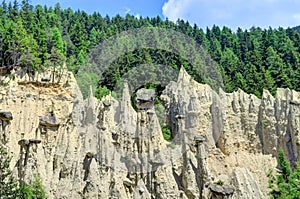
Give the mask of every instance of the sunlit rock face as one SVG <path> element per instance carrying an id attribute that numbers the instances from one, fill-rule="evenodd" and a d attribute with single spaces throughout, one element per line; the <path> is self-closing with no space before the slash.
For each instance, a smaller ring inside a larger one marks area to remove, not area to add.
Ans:
<path id="1" fill-rule="evenodd" d="M 300 93 L 287 89 L 279 89 L 275 97 L 265 90 L 261 99 L 240 90 L 232 93 L 226 93 L 221 90 L 215 92 L 207 85 L 197 83 L 181 68 L 177 82 L 170 82 L 160 97 L 165 108 L 164 118 L 171 131 L 172 142 L 164 140 L 155 107 L 151 106 L 135 110 L 132 105 L 129 87 L 125 81 L 122 97 L 118 100 L 108 95 L 100 101 L 91 95 L 84 100 L 72 75 L 62 80 L 62 86 L 67 80 L 69 85 L 53 88 L 21 83 L 19 79 L 10 82 L 9 86 L 0 88 L 0 141 L 7 147 L 12 158 L 11 165 L 16 176 L 22 181 L 30 182 L 35 174 L 39 174 L 42 180 L 49 198 L 242 198 L 267 198 L 269 193 L 267 173 L 276 167 L 276 156 L 279 149 L 283 149 L 292 163 L 299 160 L 300 146 Z"/>

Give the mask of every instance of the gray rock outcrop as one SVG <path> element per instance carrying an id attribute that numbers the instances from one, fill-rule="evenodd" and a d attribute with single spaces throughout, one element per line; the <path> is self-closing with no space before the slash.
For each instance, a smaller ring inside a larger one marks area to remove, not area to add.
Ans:
<path id="1" fill-rule="evenodd" d="M 41 126 L 52 127 L 59 127 L 59 122 L 53 114 L 49 113 L 48 113 L 44 116 L 39 117 L 39 121 Z"/>
<path id="2" fill-rule="evenodd" d="M 0 111 L 0 120 L 5 121 L 9 121 L 13 119 L 12 113 L 7 111 Z"/>

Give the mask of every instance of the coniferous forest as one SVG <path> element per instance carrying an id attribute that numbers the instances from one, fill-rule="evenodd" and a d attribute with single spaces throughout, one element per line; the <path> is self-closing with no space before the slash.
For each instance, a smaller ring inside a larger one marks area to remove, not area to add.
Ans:
<path id="1" fill-rule="evenodd" d="M 263 89 L 267 89 L 274 95 L 278 87 L 300 90 L 300 71 L 299 67 L 300 59 L 300 36 L 296 29 L 291 28 L 271 27 L 264 29 L 255 26 L 245 30 L 240 28 L 233 30 L 227 27 L 214 26 L 203 29 L 180 19 L 175 23 L 168 20 L 163 20 L 159 16 L 154 18 L 144 17 L 137 18 L 128 14 L 124 17 L 119 15 L 113 16 L 104 16 L 96 12 L 91 14 L 80 10 L 62 9 L 58 3 L 53 7 L 31 5 L 28 0 L 23 0 L 20 4 L 16 0 L 12 2 L 3 1 L 0 7 L 0 62 L 1 72 L 7 74 L 12 68 L 17 69 L 31 75 L 49 66 L 49 61 L 60 65 L 63 61 L 75 75 L 85 63 L 91 50 L 104 40 L 116 34 L 124 31 L 142 27 L 155 27 L 172 29 L 180 32 L 192 38 L 206 49 L 218 66 L 223 78 L 226 92 L 231 92 L 240 88 L 248 93 L 252 93 L 260 97 Z M 118 65 L 110 75 L 105 84 L 99 82 L 99 87 L 112 89 L 122 74 L 130 68 L 147 61 L 144 57 L 149 57 L 158 64 L 172 65 L 176 68 L 181 65 L 186 66 L 188 72 L 193 75 L 192 71 L 188 70 L 188 63 L 183 59 L 167 51 L 148 49 L 141 49 L 123 55 L 124 59 L 120 59 L 113 65 Z"/>

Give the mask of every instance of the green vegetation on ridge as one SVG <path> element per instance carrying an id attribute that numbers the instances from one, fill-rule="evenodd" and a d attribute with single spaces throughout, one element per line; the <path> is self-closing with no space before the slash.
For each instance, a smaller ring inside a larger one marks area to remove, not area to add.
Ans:
<path id="1" fill-rule="evenodd" d="M 299 66 L 300 58 L 300 35 L 291 28 L 285 29 L 281 28 L 275 29 L 262 29 L 258 27 L 253 27 L 248 30 L 243 30 L 239 28 L 234 32 L 227 27 L 212 26 L 204 31 L 195 25 L 191 25 L 187 22 L 179 19 L 176 24 L 168 20 L 163 21 L 160 17 L 150 18 L 136 18 L 130 15 L 123 17 L 117 15 L 111 18 L 107 16 L 102 16 L 98 13 L 89 14 L 83 11 L 74 11 L 70 8 L 62 9 L 58 3 L 54 8 L 40 5 L 34 6 L 30 5 L 28 0 L 23 0 L 20 5 L 17 1 L 11 2 L 3 1 L 0 7 L 0 67 L 8 69 L 19 68 L 25 73 L 32 74 L 49 66 L 49 60 L 55 66 L 57 60 L 67 60 L 67 66 L 77 75 L 80 68 L 84 67 L 88 60 L 88 56 L 92 49 L 102 41 L 121 32 L 141 27 L 156 27 L 172 29 L 184 33 L 192 38 L 206 49 L 218 64 L 224 81 L 226 91 L 231 92 L 240 88 L 261 97 L 263 88 L 270 90 L 274 95 L 277 87 L 286 87 L 300 91 L 300 77 Z M 177 68 L 182 64 L 193 77 L 194 75 L 187 61 L 169 52 L 160 50 L 140 49 L 122 56 L 110 67 L 113 71 L 107 71 L 100 85 L 112 89 L 126 71 L 139 64 L 150 62 L 167 65 Z"/>

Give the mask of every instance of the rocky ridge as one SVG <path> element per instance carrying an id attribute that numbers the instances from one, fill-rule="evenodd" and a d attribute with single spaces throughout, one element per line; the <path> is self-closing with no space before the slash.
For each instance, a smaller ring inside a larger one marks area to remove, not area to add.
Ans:
<path id="1" fill-rule="evenodd" d="M 282 147 L 292 163 L 299 159 L 300 129 L 300 93 L 287 89 L 279 89 L 275 98 L 268 91 L 264 91 L 262 99 L 239 90 L 233 93 L 226 93 L 221 90 L 217 93 L 208 86 L 196 82 L 181 68 L 177 82 L 170 82 L 161 97 L 166 110 L 165 118 L 172 131 L 172 142 L 168 142 L 163 139 L 160 125 L 154 109 L 136 111 L 132 106 L 128 87 L 125 82 L 122 98 L 118 100 L 109 95 L 100 101 L 90 95 L 85 101 L 72 75 L 62 80 L 65 86 L 55 87 L 40 87 L 34 84 L 24 84 L 25 80 L 18 79 L 10 82 L 8 86 L 0 88 L 0 140 L 8 149 L 13 158 L 11 163 L 15 173 L 21 181 L 29 182 L 37 172 L 40 176 L 50 198 L 223 198 L 266 198 L 269 191 L 267 173 L 275 168 L 277 151 Z"/>

